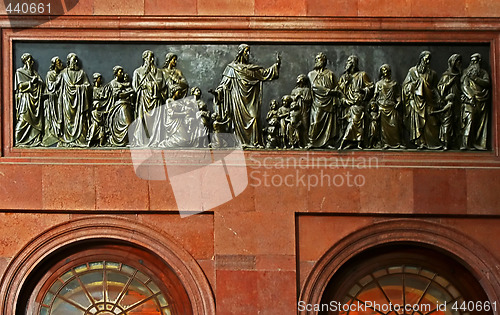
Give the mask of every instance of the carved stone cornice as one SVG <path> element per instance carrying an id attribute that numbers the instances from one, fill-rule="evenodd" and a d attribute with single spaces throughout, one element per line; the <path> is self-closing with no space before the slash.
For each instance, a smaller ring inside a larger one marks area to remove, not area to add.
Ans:
<path id="1" fill-rule="evenodd" d="M 262 31 L 267 33 L 275 31 L 345 31 L 350 32 L 370 30 L 375 31 L 393 31 L 397 32 L 410 31 L 428 32 L 445 31 L 466 31 L 483 32 L 487 31 L 498 32 L 500 28 L 500 19 L 496 18 L 410 18 L 388 17 L 260 17 L 240 16 L 236 17 L 220 16 L 190 16 L 168 17 L 120 16 L 61 16 L 57 17 L 49 16 L 4 16 L 0 16 L 0 28 L 38 28 L 42 29 L 59 28 L 100 29 L 149 30 L 201 30 Z"/>

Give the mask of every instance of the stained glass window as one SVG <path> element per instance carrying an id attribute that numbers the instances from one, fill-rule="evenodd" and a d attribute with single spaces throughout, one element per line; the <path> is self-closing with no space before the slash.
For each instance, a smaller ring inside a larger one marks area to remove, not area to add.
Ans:
<path id="1" fill-rule="evenodd" d="M 444 252 L 408 243 L 396 243 L 389 245 L 374 247 L 364 251 L 355 256 L 341 266 L 330 279 L 322 294 L 318 310 L 320 315 L 456 315 L 485 314 L 492 315 L 493 304 L 482 307 L 482 311 L 476 312 L 467 305 L 468 301 L 488 301 L 488 297 L 481 285 L 472 273 L 454 257 Z"/>
<path id="2" fill-rule="evenodd" d="M 39 315 L 138 315 L 171 315 L 171 308 L 165 294 L 160 290 L 158 285 L 148 276 L 139 270 L 128 265 L 111 261 L 93 261 L 72 268 L 61 274 L 50 286 L 43 298 L 39 310 Z"/>
<path id="3" fill-rule="evenodd" d="M 338 313 L 345 315 L 366 314 L 394 315 L 403 314 L 425 315 L 429 314 L 438 315 L 466 315 L 470 313 L 451 308 L 455 302 L 461 304 L 464 300 L 460 292 L 446 279 L 437 273 L 418 266 L 406 265 L 397 265 L 378 269 L 362 277 L 350 288 L 341 305 L 342 311 Z"/>

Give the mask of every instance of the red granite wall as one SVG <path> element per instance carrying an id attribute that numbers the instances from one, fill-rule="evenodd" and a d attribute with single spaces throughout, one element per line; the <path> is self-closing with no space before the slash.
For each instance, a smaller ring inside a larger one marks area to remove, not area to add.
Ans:
<path id="1" fill-rule="evenodd" d="M 136 176 L 128 151 L 102 153 L 79 151 L 70 154 L 49 150 L 45 153 L 10 150 L 6 135 L 11 133 L 5 117 L 10 75 L 3 64 L 2 91 L 2 153 L 0 160 L 0 274 L 29 241 L 58 224 L 86 216 L 109 215 L 131 219 L 145 225 L 178 243 L 198 261 L 212 287 L 219 314 L 295 314 L 302 285 L 316 262 L 341 239 L 358 230 L 379 222 L 400 219 L 421 219 L 457 231 L 480 245 L 500 262 L 500 194 L 500 164 L 498 138 L 498 112 L 500 84 L 498 71 L 500 44 L 500 2 L 489 0 L 415 0 L 393 1 L 367 0 L 350 1 L 342 0 L 287 1 L 281 0 L 168 0 L 80 0 L 76 7 L 67 13 L 88 26 L 88 16 L 98 16 L 106 21 L 105 28 L 114 32 L 120 29 L 120 17 L 128 16 L 131 27 L 125 32 L 127 39 L 141 33 L 141 21 L 149 17 L 182 16 L 182 23 L 190 24 L 190 18 L 217 16 L 235 17 L 224 25 L 225 30 L 236 24 L 245 34 L 252 33 L 251 18 L 256 18 L 263 31 L 262 17 L 301 17 L 302 26 L 318 16 L 326 17 L 326 25 L 344 24 L 346 18 L 328 22 L 328 17 L 349 17 L 362 26 L 360 32 L 379 31 L 386 18 L 407 18 L 403 28 L 411 30 L 411 23 L 418 17 L 419 29 L 414 33 L 429 37 L 420 28 L 435 31 L 434 17 L 463 17 L 458 24 L 452 19 L 439 20 L 441 33 L 434 33 L 434 39 L 450 37 L 446 27 L 468 29 L 468 22 L 473 20 L 475 25 L 486 25 L 479 35 L 492 39 L 492 67 L 495 92 L 493 97 L 494 151 L 485 153 L 369 153 L 365 152 L 347 153 L 247 152 L 245 167 L 250 176 L 248 187 L 234 199 L 209 211 L 184 218 L 179 217 L 172 187 L 169 181 L 147 181 Z M 278 167 L 276 161 L 284 157 L 301 160 L 332 156 L 341 159 L 376 159 L 376 163 L 365 167 L 349 166 L 314 168 Z M 282 181 L 288 176 L 316 178 L 327 175 L 332 178 L 340 173 L 346 181 L 341 185 L 287 185 Z M 72 18 L 63 18 L 54 28 L 72 29 Z M 393 36 L 404 42 L 405 33 L 388 32 L 382 34 L 387 39 Z M 0 19 L 3 29 L 11 27 L 4 14 Z M 36 34 L 51 36 L 48 25 Z M 347 176 L 364 181 L 348 185 Z M 273 24 L 275 38 L 281 34 L 278 26 Z M 239 16 L 245 16 L 246 23 L 241 27 Z M 99 29 L 99 19 L 90 29 Z M 265 185 L 265 175 L 272 181 Z M 286 21 L 287 25 L 294 24 L 291 18 Z M 309 26 L 310 31 L 319 26 Z"/>
<path id="2" fill-rule="evenodd" d="M 115 0 L 108 1 L 104 0 L 79 0 L 77 5 L 66 14 L 75 16 L 84 15 L 90 16 L 98 15 L 121 16 L 125 15 L 140 16 L 249 16 L 317 16 L 340 17 L 477 17 L 498 17 L 500 6 L 497 1 L 485 0 L 460 0 L 456 1 L 450 0 L 428 1 L 407 0 L 395 2 L 379 0 L 300 0 L 296 1 L 270 0 L 190 0 L 183 1 L 177 0 L 162 1 L 158 0 L 131 0 L 126 2 Z M 0 7 L 4 12 L 5 3 L 1 2 Z"/>

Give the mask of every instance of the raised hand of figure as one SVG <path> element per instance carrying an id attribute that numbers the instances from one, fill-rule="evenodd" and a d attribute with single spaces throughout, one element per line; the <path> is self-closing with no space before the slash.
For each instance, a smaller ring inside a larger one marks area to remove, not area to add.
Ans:
<path id="1" fill-rule="evenodd" d="M 281 57 L 279 53 L 277 51 L 276 54 L 276 62 L 278 66 L 279 68 L 281 64 Z"/>

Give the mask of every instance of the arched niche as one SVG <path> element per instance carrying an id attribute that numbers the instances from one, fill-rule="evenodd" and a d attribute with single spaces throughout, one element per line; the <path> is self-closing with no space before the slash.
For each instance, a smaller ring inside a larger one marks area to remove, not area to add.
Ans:
<path id="1" fill-rule="evenodd" d="M 5 315 L 23 314 L 29 299 L 26 292 L 33 288 L 44 286 L 40 282 L 44 276 L 39 274 L 40 270 L 49 271 L 52 263 L 73 255 L 79 251 L 92 251 L 102 245 L 98 259 L 104 258 L 103 250 L 110 249 L 109 254 L 117 258 L 121 255 L 115 251 L 117 246 L 123 248 L 129 247 L 143 253 L 163 265 L 170 275 L 165 276 L 178 280 L 178 284 L 182 286 L 189 301 L 189 309 L 185 314 L 215 314 L 215 304 L 210 285 L 202 270 L 194 258 L 179 245 L 164 235 L 150 227 L 132 220 L 110 216 L 92 216 L 69 221 L 51 228 L 34 239 L 23 248 L 12 260 L 8 266 L 1 283 L 0 296 L 0 312 Z M 159 274 L 159 278 L 165 278 Z"/>

